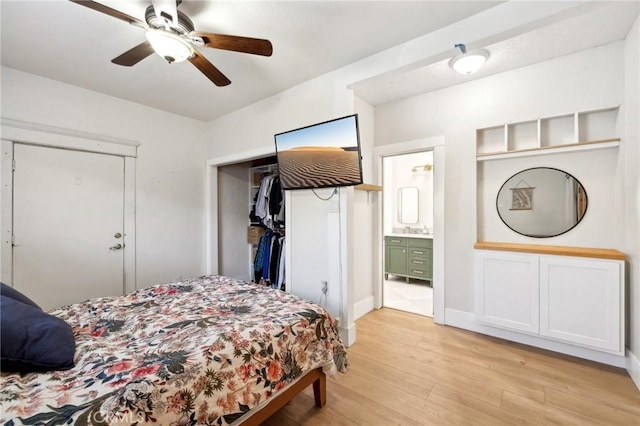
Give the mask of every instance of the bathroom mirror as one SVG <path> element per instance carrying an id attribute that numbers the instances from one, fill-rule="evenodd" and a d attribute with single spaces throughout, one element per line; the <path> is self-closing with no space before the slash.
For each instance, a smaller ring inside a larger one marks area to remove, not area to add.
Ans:
<path id="1" fill-rule="evenodd" d="M 501 219 L 509 228 L 518 233 L 529 237 L 544 238 L 560 235 L 574 228 L 584 217 L 587 207 L 587 195 L 585 189 L 575 177 L 568 173 L 559 169 L 543 167 L 537 167 L 518 172 L 507 180 L 499 190 L 496 203 L 498 213 Z"/>
<path id="2" fill-rule="evenodd" d="M 402 224 L 418 224 L 418 219 L 419 191 L 417 187 L 402 187 L 398 189 L 397 199 L 398 217 L 398 222 Z"/>

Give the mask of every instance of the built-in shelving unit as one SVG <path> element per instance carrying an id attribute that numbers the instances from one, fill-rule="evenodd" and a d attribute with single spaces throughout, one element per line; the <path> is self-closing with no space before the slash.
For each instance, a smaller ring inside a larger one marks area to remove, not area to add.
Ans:
<path id="1" fill-rule="evenodd" d="M 476 140 L 476 155 L 477 161 L 481 161 L 535 155 L 541 155 L 558 152 L 601 149 L 619 146 L 620 140 L 616 135 L 615 129 L 619 105 L 605 108 L 583 111 L 568 114 L 546 117 L 526 121 L 509 123 L 485 128 L 477 129 Z"/>

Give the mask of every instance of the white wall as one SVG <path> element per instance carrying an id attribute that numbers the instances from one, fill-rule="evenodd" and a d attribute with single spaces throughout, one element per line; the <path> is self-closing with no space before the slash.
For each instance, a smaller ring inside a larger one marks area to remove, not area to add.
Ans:
<path id="1" fill-rule="evenodd" d="M 374 246 L 375 241 L 373 228 L 374 224 L 374 211 L 373 207 L 379 198 L 379 192 L 354 191 L 353 196 L 353 238 L 355 242 L 354 249 L 352 266 L 354 275 L 354 303 L 365 303 L 369 308 L 364 310 L 363 314 L 373 308 L 374 284 L 373 278 L 375 253 Z"/>
<path id="2" fill-rule="evenodd" d="M 353 241 L 352 252 L 352 258 L 348 260 L 351 266 L 353 289 L 354 320 L 373 309 L 374 303 L 374 281 L 373 276 L 375 259 L 379 248 L 374 247 L 374 228 L 375 224 L 374 217 L 374 209 L 380 193 L 373 191 L 356 191 L 352 192 L 351 202 L 349 205 L 352 225 L 348 239 Z M 366 102 L 354 95 L 354 112 L 358 113 L 359 128 L 361 148 L 363 175 L 363 182 L 368 183 L 374 183 L 373 166 L 374 122 L 374 108 Z"/>
<path id="3" fill-rule="evenodd" d="M 217 158 L 263 148 L 272 148 L 275 152 L 274 139 L 274 134 L 327 120 L 348 114 L 351 110 L 345 99 L 346 87 L 336 93 L 334 86 L 335 77 L 331 75 L 326 75 L 293 88 L 222 117 L 207 124 L 208 141 L 207 152 L 208 159 Z M 334 101 L 340 97 L 340 105 L 334 107 Z"/>
<path id="4" fill-rule="evenodd" d="M 627 330 L 628 334 L 627 342 L 631 353 L 628 368 L 636 384 L 640 389 L 640 170 L 640 77 L 640 22 L 640 17 L 635 22 L 626 39 L 625 52 L 625 99 L 626 127 L 622 149 L 625 160 L 625 193 L 626 197 L 624 229 L 624 251 L 628 257 L 628 289 L 627 296 L 629 313 Z"/>
<path id="5" fill-rule="evenodd" d="M 204 123 L 164 112 L 73 86 L 7 68 L 2 68 L 1 91 L 1 115 L 5 118 L 58 127 L 84 132 L 128 139 L 140 142 L 136 164 L 136 246 L 137 284 L 138 288 L 182 277 L 192 277 L 204 273 L 204 165 L 206 153 Z"/>
<path id="6" fill-rule="evenodd" d="M 624 103 L 624 42 L 616 42 L 611 44 L 418 96 L 377 107 L 375 119 L 376 131 L 376 146 L 444 134 L 446 142 L 445 251 L 446 308 L 473 313 L 474 291 L 474 274 L 473 245 L 476 240 L 476 170 L 475 145 L 476 129 L 513 121 L 522 121 L 540 117 Z M 545 241 L 549 244 L 621 248 L 621 230 L 609 224 L 622 217 L 614 211 L 605 223 L 585 223 L 566 235 Z M 563 161 L 541 156 L 525 159 L 517 166 L 519 170 L 537 165 L 547 165 L 574 170 L 575 166 L 570 160 Z M 531 243 L 539 241 L 512 233 L 500 236 L 496 241 L 527 241 Z M 502 223 L 494 212 L 491 217 L 482 218 L 485 228 L 487 223 Z M 504 179 L 497 184 L 496 191 L 506 179 L 517 170 L 504 170 Z M 582 173 L 576 173 L 589 194 L 591 182 L 582 181 Z"/>

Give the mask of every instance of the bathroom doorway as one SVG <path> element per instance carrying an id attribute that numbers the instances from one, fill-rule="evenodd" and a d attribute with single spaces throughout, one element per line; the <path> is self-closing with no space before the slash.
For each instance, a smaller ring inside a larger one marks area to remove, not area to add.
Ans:
<path id="1" fill-rule="evenodd" d="M 434 155 L 432 149 L 413 153 L 385 156 L 382 160 L 383 212 L 383 265 L 382 306 L 427 316 L 433 317 L 433 272 L 434 184 L 433 174 Z"/>

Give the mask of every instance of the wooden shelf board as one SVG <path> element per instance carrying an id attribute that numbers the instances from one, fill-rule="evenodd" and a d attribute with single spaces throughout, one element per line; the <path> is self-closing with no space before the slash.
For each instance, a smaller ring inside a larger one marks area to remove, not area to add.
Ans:
<path id="1" fill-rule="evenodd" d="M 508 251 L 541 254 L 582 257 L 619 260 L 626 260 L 625 254 L 615 249 L 593 248 L 579 247 L 526 244 L 479 241 L 474 244 L 475 249 L 485 250 Z"/>
<path id="2" fill-rule="evenodd" d="M 355 185 L 354 188 L 355 190 L 372 191 L 382 191 L 382 186 L 372 184 L 368 184 L 362 183 L 364 184 Z"/>
<path id="3" fill-rule="evenodd" d="M 620 138 L 613 138 L 611 139 L 607 139 L 566 144 L 544 147 L 531 148 L 514 151 L 483 153 L 478 153 L 476 156 L 478 161 L 490 160 L 490 159 L 514 157 L 525 155 L 529 155 L 546 154 L 556 152 L 565 152 L 613 147 L 619 146 Z"/>

